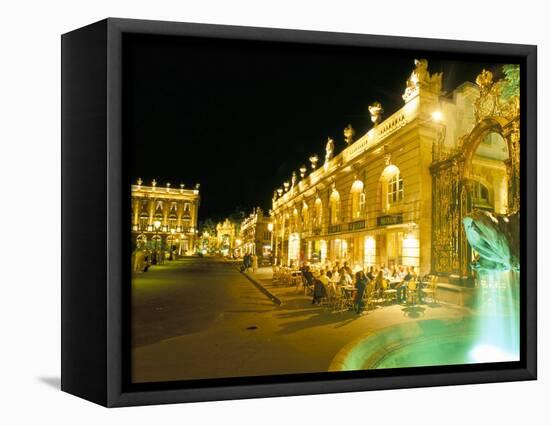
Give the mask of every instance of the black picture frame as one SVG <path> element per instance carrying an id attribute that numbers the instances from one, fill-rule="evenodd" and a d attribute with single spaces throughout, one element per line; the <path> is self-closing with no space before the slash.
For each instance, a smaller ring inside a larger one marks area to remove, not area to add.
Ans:
<path id="1" fill-rule="evenodd" d="M 537 47 L 524 45 L 288 30 L 109 18 L 63 35 L 62 44 L 62 390 L 108 407 L 199 401 L 421 387 L 526 380 L 537 378 L 537 272 L 536 162 L 537 142 Z M 128 384 L 128 336 L 125 330 L 129 316 L 125 296 L 125 260 L 128 251 L 127 198 L 124 188 L 128 183 L 123 151 L 122 98 L 122 37 L 127 33 L 346 46 L 450 53 L 454 55 L 483 55 L 513 57 L 521 64 L 521 239 L 522 274 L 521 279 L 521 360 L 517 362 L 438 367 L 424 367 L 407 369 L 333 373 L 140 385 Z"/>

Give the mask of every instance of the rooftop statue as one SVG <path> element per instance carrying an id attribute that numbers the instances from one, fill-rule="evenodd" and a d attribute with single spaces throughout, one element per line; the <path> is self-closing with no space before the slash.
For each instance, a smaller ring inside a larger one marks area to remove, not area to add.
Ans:
<path id="1" fill-rule="evenodd" d="M 382 121 L 382 115 L 384 111 L 380 102 L 374 102 L 373 104 L 368 107 L 368 108 L 371 118 L 372 123 L 376 126 L 377 125 Z"/>
<path id="2" fill-rule="evenodd" d="M 352 124 L 348 124 L 344 130 L 343 132 L 345 141 L 348 146 L 353 142 L 353 139 L 355 135 L 355 131 L 351 125 Z"/>
<path id="3" fill-rule="evenodd" d="M 407 81 L 406 85 L 406 89 L 402 97 L 405 102 L 407 102 L 418 94 L 421 87 L 432 93 L 439 95 L 441 91 L 442 83 L 442 73 L 438 73 L 430 74 L 428 70 L 428 63 L 427 59 L 414 59 L 415 67 Z"/>
<path id="4" fill-rule="evenodd" d="M 520 267 L 519 258 L 519 214 L 516 213 L 508 216 L 500 215 L 485 211 L 480 210 L 476 210 L 469 214 L 462 220 L 468 241 L 474 250 L 479 254 L 479 258 L 471 265 L 474 269 L 481 270 L 505 271 L 510 270 L 519 271 Z"/>
<path id="5" fill-rule="evenodd" d="M 329 137 L 327 141 L 326 148 L 325 162 L 327 162 L 331 160 L 333 156 L 334 152 L 334 143 L 333 139 Z"/>

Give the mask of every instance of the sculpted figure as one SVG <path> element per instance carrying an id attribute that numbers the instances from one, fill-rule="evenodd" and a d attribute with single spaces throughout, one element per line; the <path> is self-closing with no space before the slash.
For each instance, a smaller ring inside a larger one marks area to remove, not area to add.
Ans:
<path id="1" fill-rule="evenodd" d="M 325 162 L 327 162 L 331 160 L 333 156 L 334 152 L 334 143 L 333 139 L 329 137 L 327 141 L 326 148 Z"/>
<path id="2" fill-rule="evenodd" d="M 428 61 L 425 59 L 415 59 L 415 68 L 412 72 L 406 83 L 406 89 L 402 97 L 405 102 L 406 102 L 418 94 L 418 91 L 421 86 L 425 87 L 429 91 L 439 95 L 441 88 L 442 73 L 430 74 L 428 70 Z"/>
<path id="3" fill-rule="evenodd" d="M 351 125 L 352 124 L 348 124 L 346 128 L 345 128 L 343 132 L 345 141 L 347 145 L 350 145 L 353 141 L 353 139 L 355 135 L 355 131 Z"/>
<path id="4" fill-rule="evenodd" d="M 510 270 L 519 271 L 520 266 L 519 259 L 519 252 L 520 248 L 519 239 L 519 214 L 517 213 L 508 216 L 500 215 L 485 211 L 480 210 L 476 210 L 464 217 L 462 221 L 468 241 L 474 250 L 479 254 L 479 258 L 471 265 L 475 269 L 502 271 Z"/>
<path id="5" fill-rule="evenodd" d="M 372 123 L 376 126 L 378 124 L 382 121 L 382 114 L 384 111 L 381 104 L 378 102 L 374 102 L 373 104 L 368 107 L 368 108 L 371 118 Z"/>

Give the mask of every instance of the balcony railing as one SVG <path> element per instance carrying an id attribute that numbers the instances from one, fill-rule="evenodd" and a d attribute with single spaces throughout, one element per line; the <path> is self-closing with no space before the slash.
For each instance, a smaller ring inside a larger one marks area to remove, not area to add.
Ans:
<path id="1" fill-rule="evenodd" d="M 336 224 L 338 225 L 330 225 L 328 228 L 328 234 L 335 233 L 341 232 L 342 227 L 341 224 Z"/>
<path id="2" fill-rule="evenodd" d="M 352 231 L 364 229 L 366 226 L 366 221 L 364 220 L 358 220 L 360 221 L 356 221 L 349 223 L 348 224 L 348 231 Z"/>

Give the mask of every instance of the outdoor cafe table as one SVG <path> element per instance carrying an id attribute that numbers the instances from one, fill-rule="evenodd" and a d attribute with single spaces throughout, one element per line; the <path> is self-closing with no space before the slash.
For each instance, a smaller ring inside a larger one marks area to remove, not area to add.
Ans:
<path id="1" fill-rule="evenodd" d="M 352 296 L 357 290 L 357 288 L 353 286 L 342 286 L 342 289 L 346 292 L 351 294 Z"/>

